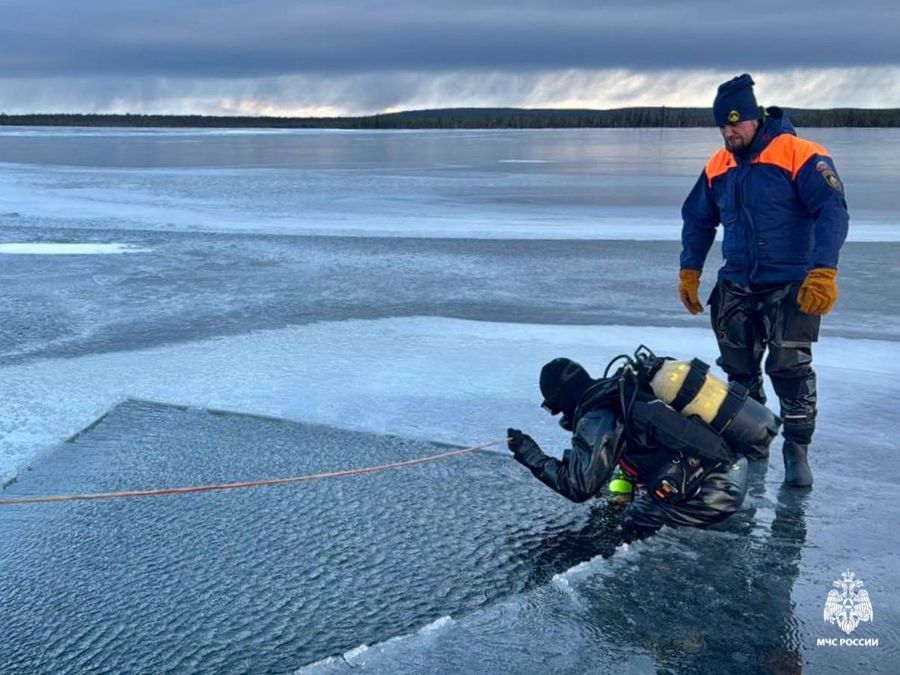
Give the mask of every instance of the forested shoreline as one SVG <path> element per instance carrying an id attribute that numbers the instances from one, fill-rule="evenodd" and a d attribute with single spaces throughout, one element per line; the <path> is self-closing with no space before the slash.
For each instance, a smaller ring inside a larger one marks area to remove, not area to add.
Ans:
<path id="1" fill-rule="evenodd" d="M 487 108 L 461 108 L 409 111 L 362 116 L 334 117 L 253 117 L 186 115 L 100 114 L 32 114 L 16 115 L 0 114 L 0 125 L 11 126 L 144 127 L 253 128 L 410 129 L 495 129 L 536 128 L 665 128 L 713 127 L 710 109 L 701 108 L 635 107 L 609 110 Z M 784 108 L 794 125 L 802 127 L 900 127 L 900 109 L 864 109 L 860 108 L 804 109 Z"/>

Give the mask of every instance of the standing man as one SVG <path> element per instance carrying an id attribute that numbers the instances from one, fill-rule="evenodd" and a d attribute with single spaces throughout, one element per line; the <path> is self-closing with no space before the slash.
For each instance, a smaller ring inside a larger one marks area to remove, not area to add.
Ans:
<path id="1" fill-rule="evenodd" d="M 799 137 L 781 108 L 760 109 L 754 96 L 752 78 L 746 73 L 719 86 L 712 111 L 725 145 L 713 154 L 684 204 L 679 294 L 684 305 L 693 315 L 704 311 L 699 299 L 699 277 L 719 223 L 724 224 L 723 256 L 725 261 L 708 302 L 721 357 L 717 361 L 731 380 L 745 385 L 753 398 L 765 403 L 761 364 L 766 349 L 765 369 L 780 400 L 783 421 L 785 482 L 792 487 L 808 487 L 813 483 L 807 455 L 816 424 L 816 378 L 812 366 L 811 344 L 817 340 L 821 315 L 828 313 L 837 301 L 838 254 L 847 234 L 849 217 L 842 183 L 825 148 Z"/>

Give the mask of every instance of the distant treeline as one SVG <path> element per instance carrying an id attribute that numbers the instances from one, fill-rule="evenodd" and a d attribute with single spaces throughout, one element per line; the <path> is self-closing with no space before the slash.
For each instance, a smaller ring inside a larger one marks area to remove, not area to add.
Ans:
<path id="1" fill-rule="evenodd" d="M 478 129 L 599 127 L 604 128 L 665 127 L 713 127 L 710 109 L 701 108 L 636 107 L 611 110 L 485 108 L 458 108 L 400 112 L 354 117 L 249 117 L 182 115 L 98 114 L 60 114 L 0 115 L 0 125 L 107 127 L 291 128 L 380 129 Z M 875 109 L 841 108 L 816 110 L 784 108 L 795 125 L 803 127 L 900 127 L 900 109 Z"/>

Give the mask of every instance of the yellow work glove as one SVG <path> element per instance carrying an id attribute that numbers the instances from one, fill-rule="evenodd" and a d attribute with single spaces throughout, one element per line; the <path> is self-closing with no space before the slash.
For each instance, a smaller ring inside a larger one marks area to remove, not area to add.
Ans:
<path id="1" fill-rule="evenodd" d="M 838 295 L 838 290 L 836 280 L 837 270 L 829 268 L 815 268 L 809 271 L 798 292 L 798 303 L 801 311 L 808 314 L 821 315 L 826 314 L 831 311 L 836 302 Z"/>
<path id="2" fill-rule="evenodd" d="M 703 306 L 699 300 L 699 296 L 700 270 L 690 269 L 681 269 L 679 273 L 680 282 L 679 287 L 679 294 L 681 301 L 689 312 L 696 314 L 703 312 Z"/>

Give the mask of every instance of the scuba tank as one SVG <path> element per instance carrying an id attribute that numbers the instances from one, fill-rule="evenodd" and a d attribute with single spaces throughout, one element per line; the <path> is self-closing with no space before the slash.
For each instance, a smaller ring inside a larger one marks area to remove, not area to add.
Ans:
<path id="1" fill-rule="evenodd" d="M 709 373 L 710 366 L 697 358 L 690 361 L 677 361 L 668 357 L 658 357 L 642 344 L 635 352 L 635 365 L 640 377 L 648 384 L 658 398 L 685 416 L 697 416 L 712 427 L 733 449 L 741 454 L 757 454 L 765 451 L 777 434 L 782 420 L 764 405 L 749 397 L 747 388 L 736 382 L 727 383 Z"/>

